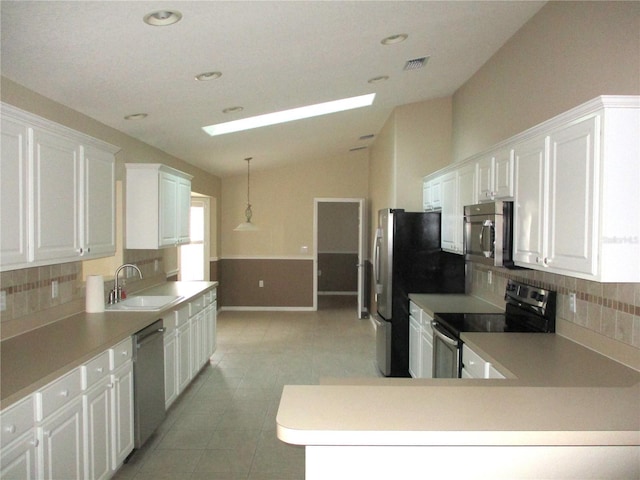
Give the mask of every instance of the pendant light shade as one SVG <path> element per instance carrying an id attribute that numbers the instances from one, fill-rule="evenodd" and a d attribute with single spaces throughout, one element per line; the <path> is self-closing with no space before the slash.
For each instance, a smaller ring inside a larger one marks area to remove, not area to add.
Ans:
<path id="1" fill-rule="evenodd" d="M 239 224 L 233 231 L 255 231 L 259 229 L 251 222 L 252 214 L 250 199 L 250 162 L 253 157 L 249 157 L 244 160 L 247 161 L 247 206 L 245 210 L 245 217 L 246 221 Z"/>

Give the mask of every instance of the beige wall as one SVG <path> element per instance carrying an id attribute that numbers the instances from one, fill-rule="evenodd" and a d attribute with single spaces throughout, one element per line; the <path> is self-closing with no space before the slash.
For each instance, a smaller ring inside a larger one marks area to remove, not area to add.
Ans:
<path id="1" fill-rule="evenodd" d="M 467 82 L 453 95 L 453 158 L 458 161 L 487 149 L 494 144 L 599 95 L 608 94 L 640 94 L 640 2 L 550 2 L 526 24 Z"/>
<path id="2" fill-rule="evenodd" d="M 251 201 L 253 213 L 252 221 L 260 229 L 255 232 L 234 232 L 234 228 L 244 220 L 244 211 L 246 207 L 247 183 L 246 174 L 222 179 L 221 214 L 221 257 L 310 257 L 313 253 L 313 240 L 314 197 L 341 198 L 366 198 L 368 194 L 368 150 L 361 150 L 336 158 L 331 158 L 320 161 L 307 161 L 281 168 L 260 172 L 259 157 L 251 163 Z M 308 246 L 308 253 L 300 253 L 303 246 Z"/>

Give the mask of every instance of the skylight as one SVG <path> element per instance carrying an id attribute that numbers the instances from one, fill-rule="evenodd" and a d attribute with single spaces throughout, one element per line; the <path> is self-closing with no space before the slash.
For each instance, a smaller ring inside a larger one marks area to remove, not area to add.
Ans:
<path id="1" fill-rule="evenodd" d="M 202 127 L 205 132 L 212 136 L 220 135 L 272 125 L 328 114 L 362 107 L 369 106 L 373 103 L 375 97 L 375 93 L 332 101 L 276 112 L 218 124 Z"/>

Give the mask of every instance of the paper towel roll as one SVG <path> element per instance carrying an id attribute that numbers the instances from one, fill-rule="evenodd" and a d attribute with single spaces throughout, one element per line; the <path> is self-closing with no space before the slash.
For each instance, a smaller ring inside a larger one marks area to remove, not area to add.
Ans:
<path id="1" fill-rule="evenodd" d="M 89 275 L 86 279 L 86 312 L 93 313 L 104 312 L 105 304 L 104 280 L 102 275 Z"/>

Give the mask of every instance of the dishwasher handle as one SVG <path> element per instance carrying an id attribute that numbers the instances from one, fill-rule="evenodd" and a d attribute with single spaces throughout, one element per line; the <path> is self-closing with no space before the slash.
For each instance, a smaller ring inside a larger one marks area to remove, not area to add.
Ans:
<path id="1" fill-rule="evenodd" d="M 140 348 L 146 344 L 154 341 L 157 335 L 163 336 L 166 329 L 162 327 L 157 328 L 157 329 L 147 332 L 143 336 L 139 335 L 136 335 L 136 348 Z"/>

